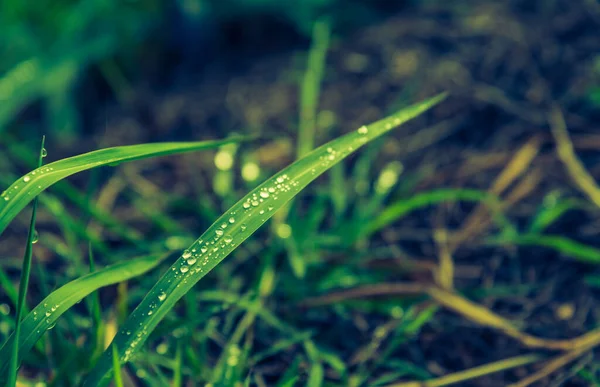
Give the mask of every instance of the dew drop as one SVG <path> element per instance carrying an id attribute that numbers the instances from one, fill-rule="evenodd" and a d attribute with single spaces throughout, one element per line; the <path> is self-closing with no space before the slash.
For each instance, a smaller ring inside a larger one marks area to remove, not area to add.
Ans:
<path id="1" fill-rule="evenodd" d="M 261 191 L 260 194 L 261 197 L 264 198 L 268 198 L 270 196 L 268 192 L 266 191 Z"/>
<path id="2" fill-rule="evenodd" d="M 194 265 L 196 263 L 197 259 L 198 258 L 192 257 L 188 259 L 187 262 L 188 265 Z"/>
<path id="3" fill-rule="evenodd" d="M 10 197 L 8 196 L 4 196 L 4 200 L 7 201 L 11 200 L 10 199 Z"/>
<path id="4" fill-rule="evenodd" d="M 185 259 L 189 258 L 192 254 L 189 250 L 185 250 L 182 255 L 183 258 Z"/>
<path id="5" fill-rule="evenodd" d="M 250 208 L 250 203 L 246 202 L 244 203 L 243 204 L 243 208 L 247 209 Z M 8 200 L 8 197 L 5 197 L 5 200 Z"/>
<path id="6" fill-rule="evenodd" d="M 23 179 L 24 182 L 26 183 L 30 181 L 31 177 L 29 176 L 25 176 Z"/>
<path id="7" fill-rule="evenodd" d="M 245 231 L 247 228 L 248 227 L 244 224 L 242 224 L 240 228 L 241 228 L 241 231 Z"/>
<path id="8" fill-rule="evenodd" d="M 368 133 L 368 128 L 366 126 L 362 126 L 358 129 L 358 133 L 364 135 Z"/>
<path id="9" fill-rule="evenodd" d="M 235 218 L 231 217 L 230 217 L 228 221 L 230 221 L 228 222 L 232 224 L 235 223 Z"/>
<path id="10" fill-rule="evenodd" d="M 230 235 L 226 235 L 224 239 L 225 243 L 230 243 L 234 240 L 233 239 Z"/>
<path id="11" fill-rule="evenodd" d="M 153 312 L 151 309 L 149 312 L 148 310 L 148 314 L 149 316 L 153 314 Z"/>
<path id="12" fill-rule="evenodd" d="M 253 200 L 255 201 L 252 201 L 252 206 L 256 207 L 257 205 L 258 207 L 259 203 L 257 200 Z"/>
<path id="13" fill-rule="evenodd" d="M 222 230 L 218 229 L 219 230 L 215 230 L 217 231 L 215 232 L 217 236 L 222 236 L 224 232 Z"/>
<path id="14" fill-rule="evenodd" d="M 226 227 L 227 229 L 227 223 L 222 223 L 221 226 L 221 228 L 225 229 Z"/>
<path id="15" fill-rule="evenodd" d="M 46 317 L 48 317 L 52 314 L 51 313 L 50 311 L 46 311 L 45 313 Z"/>
<path id="16" fill-rule="evenodd" d="M 189 267 L 187 266 L 183 266 L 180 268 L 180 272 L 183 273 L 185 273 L 189 271 Z"/>
<path id="17" fill-rule="evenodd" d="M 201 247 L 200 251 L 202 252 L 200 253 L 206 253 L 207 249 L 208 251 L 207 247 Z"/>
<path id="18" fill-rule="evenodd" d="M 44 148 L 42 148 L 41 151 L 41 157 L 43 158 L 47 156 L 47 154 L 48 154 L 46 149 Z"/>
<path id="19" fill-rule="evenodd" d="M 39 235 L 37 231 L 37 230 L 34 229 L 33 232 L 31 243 L 33 244 L 37 243 L 39 239 Z"/>
<path id="20" fill-rule="evenodd" d="M 165 300 L 166 298 L 166 294 L 165 292 L 161 292 L 158 296 L 159 301 L 161 301 L 161 302 Z"/>

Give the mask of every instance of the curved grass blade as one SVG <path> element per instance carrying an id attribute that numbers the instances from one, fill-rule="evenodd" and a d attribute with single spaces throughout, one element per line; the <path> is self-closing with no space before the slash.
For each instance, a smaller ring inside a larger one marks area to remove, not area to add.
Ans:
<path id="1" fill-rule="evenodd" d="M 442 188 L 417 194 L 405 199 L 395 202 L 383 210 L 374 220 L 369 223 L 363 231 L 361 236 L 366 237 L 376 232 L 401 218 L 410 212 L 421 208 L 445 202 L 453 201 L 480 202 L 486 203 L 493 213 L 495 218 L 502 226 L 510 228 L 512 227 L 500 210 L 501 204 L 498 197 L 483 191 L 471 189 L 464 189 Z"/>
<path id="2" fill-rule="evenodd" d="M 219 218 L 198 240 L 193 243 L 161 278 L 127 319 L 113 341 L 119 350 L 121 363 L 128 362 L 133 354 L 138 351 L 149 335 L 175 304 L 182 297 L 203 277 L 255 231 L 313 180 L 362 146 L 403 123 L 419 115 L 444 99 L 445 93 L 408 107 L 398 113 L 332 141 L 318 148 L 281 171 L 244 197 Z M 88 376 L 84 385 L 89 386 L 102 386 L 110 382 L 112 374 L 112 354 L 106 350 L 95 367 Z"/>
<path id="3" fill-rule="evenodd" d="M 54 325 L 60 316 L 79 301 L 97 289 L 129 279 L 143 274 L 157 266 L 161 262 L 171 254 L 165 253 L 158 253 L 131 260 L 118 263 L 88 274 L 68 283 L 51 293 L 24 318 L 21 324 L 21 334 L 19 338 L 19 363 L 23 357 L 47 330 Z M 0 350 L 0 375 L 4 375 L 8 365 L 9 355 L 14 342 L 14 334 L 9 337 Z"/>
<path id="4" fill-rule="evenodd" d="M 79 155 L 57 161 L 36 169 L 18 179 L 0 195 L 0 234 L 4 231 L 12 219 L 32 200 L 41 192 L 55 183 L 73 174 L 93 168 L 146 158 L 194 151 L 198 150 L 216 148 L 227 143 L 243 141 L 249 139 L 240 137 L 222 140 L 194 142 L 154 143 L 108 148 Z"/>
<path id="5" fill-rule="evenodd" d="M 536 246 L 549 248 L 567 256 L 570 256 L 581 262 L 592 264 L 600 264 L 600 249 L 582 243 L 569 238 L 558 235 L 553 235 L 535 234 L 523 234 L 519 235 L 515 234 L 492 238 L 485 242 L 489 245 L 501 245 L 512 244 L 522 246 Z"/>

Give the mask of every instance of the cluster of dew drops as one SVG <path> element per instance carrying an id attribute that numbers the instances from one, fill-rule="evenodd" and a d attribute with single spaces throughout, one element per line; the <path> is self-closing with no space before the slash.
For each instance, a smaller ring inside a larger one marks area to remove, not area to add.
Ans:
<path id="1" fill-rule="evenodd" d="M 182 253 L 180 264 L 172 267 L 174 277 L 167 280 L 168 284 L 175 279 L 177 283 L 176 288 L 182 283 L 186 283 L 191 275 L 202 271 L 209 262 L 217 260 L 227 247 L 232 247 L 237 244 L 236 240 L 242 240 L 246 237 L 247 225 L 243 223 L 245 219 L 248 220 L 258 214 L 259 218 L 263 223 L 267 219 L 259 217 L 274 209 L 273 201 L 279 200 L 278 194 L 298 189 L 299 183 L 289 178 L 285 173 L 274 179 L 273 183 L 264 187 L 257 193 L 253 194 L 246 198 L 239 213 L 231 212 L 214 232 L 213 236 L 207 241 L 199 240 L 193 246 Z M 135 335 L 124 352 L 122 360 L 127 361 L 131 356 L 135 348 L 146 336 L 145 329 L 140 329 Z M 151 301 L 146 315 L 151 316 L 159 305 L 167 299 L 167 294 L 166 290 L 161 290 L 155 300 Z M 131 330 L 123 330 L 123 334 L 130 336 Z"/>
<path id="2" fill-rule="evenodd" d="M 37 174 L 42 175 L 49 172 L 53 171 L 55 169 L 52 167 L 41 167 L 24 176 L 22 179 L 23 185 L 24 186 L 31 181 L 32 177 L 33 177 Z M 0 196 L 7 202 L 11 199 L 12 196 L 18 192 L 21 186 L 20 184 L 15 184 L 7 190 L 3 192 Z M 42 158 L 47 156 L 47 152 L 45 148 L 42 148 L 41 154 Z M 38 185 L 38 189 L 41 189 L 43 187 L 40 185 Z"/>
<path id="3" fill-rule="evenodd" d="M 244 219 L 248 220 L 257 215 L 262 223 L 267 219 L 264 215 L 274 210 L 273 202 L 279 199 L 278 195 L 293 190 L 299 183 L 290 179 L 285 173 L 275 179 L 272 185 L 268 185 L 264 187 L 258 192 L 248 196 L 242 204 L 242 209 L 238 212 L 234 211 L 228 214 L 228 218 L 221 223 L 215 230 L 211 238 L 205 241 L 200 240 L 194 244 L 191 248 L 184 251 L 182 255 L 181 265 L 178 268 L 173 266 L 172 270 L 186 276 L 203 271 L 202 267 L 221 255 L 226 247 L 233 247 L 238 243 L 236 240 L 244 239 L 247 226 L 243 223 Z"/>
<path id="4" fill-rule="evenodd" d="M 46 301 L 43 305 L 46 310 L 44 314 L 46 316 L 41 319 L 46 318 L 46 324 L 51 324 L 52 320 L 51 319 L 52 314 L 58 309 L 59 305 L 57 304 L 53 305 L 49 307 L 47 302 Z M 33 311 L 33 319 L 34 321 L 38 321 L 38 313 L 37 311 Z M 47 329 L 51 329 L 53 328 L 55 324 L 50 325 Z M 38 329 L 38 333 L 40 332 Z"/>
<path id="5" fill-rule="evenodd" d="M 367 126 L 362 126 L 356 131 L 360 136 L 354 139 L 356 145 L 350 145 L 346 147 L 341 147 L 340 149 L 336 149 L 330 146 L 326 148 L 327 154 L 319 156 L 319 161 L 322 168 L 327 168 L 335 161 L 343 158 L 365 143 L 366 143 L 368 139 L 366 135 L 369 133 Z M 311 172 L 314 176 L 317 172 L 316 168 L 312 168 Z"/>
<path id="6" fill-rule="evenodd" d="M 247 226 L 243 223 L 244 219 L 249 219 L 258 213 L 261 223 L 267 220 L 263 216 L 274 209 L 273 202 L 279 199 L 278 194 L 299 190 L 299 181 L 289 178 L 288 174 L 281 174 L 270 183 L 263 187 L 258 192 L 248 196 L 244 201 L 240 213 L 231 212 L 228 219 L 219 225 L 210 239 L 197 241 L 190 249 L 186 249 L 182 254 L 180 264 L 171 268 L 177 281 L 177 288 L 181 282 L 186 283 L 188 278 L 195 273 L 202 272 L 203 267 L 212 261 L 216 263 L 227 247 L 232 247 L 237 244 L 236 239 L 243 240 L 246 236 Z M 331 147 L 327 148 L 327 155 L 320 156 L 320 160 L 325 167 L 339 157 L 344 156 L 355 149 L 351 146 L 341 151 L 335 150 Z M 129 358 L 134 349 L 145 336 L 143 329 L 138 332 L 124 353 L 125 361 Z M 148 317 L 153 314 L 156 307 L 167 299 L 167 294 L 164 290 L 158 294 L 157 300 L 151 302 L 147 313 Z M 361 136 L 357 140 L 359 146 L 367 142 L 368 127 L 362 126 L 357 131 Z M 127 335 L 131 335 L 131 331 L 123 331 Z M 166 282 L 172 282 L 173 277 Z M 183 276 L 182 281 L 177 278 Z M 311 172 L 316 173 L 315 168 Z"/>
<path id="7" fill-rule="evenodd" d="M 268 183 L 257 192 L 250 195 L 243 201 L 241 209 L 238 214 L 234 211 L 228 214 L 228 218 L 219 225 L 210 239 L 197 241 L 190 249 L 186 249 L 183 253 L 179 265 L 175 265 L 171 268 L 174 273 L 174 278 L 168 279 L 168 284 L 175 279 L 178 288 L 181 282 L 186 283 L 188 278 L 196 273 L 202 272 L 204 267 L 211 262 L 217 262 L 219 257 L 225 252 L 227 247 L 232 247 L 239 243 L 235 240 L 243 240 L 246 236 L 247 227 L 243 221 L 258 216 L 261 223 L 267 220 L 266 214 L 274 210 L 274 202 L 278 200 L 280 194 L 299 190 L 299 181 L 290 178 L 287 174 L 281 174 Z M 320 156 L 320 160 L 325 167 L 339 157 L 344 156 L 354 150 L 352 146 L 339 152 L 331 147 L 327 148 L 327 155 Z M 356 130 L 360 136 L 357 141 L 360 146 L 367 140 L 368 129 L 365 125 Z M 158 302 L 164 301 L 168 295 L 162 290 L 158 297 Z M 147 315 L 152 315 L 157 303 L 152 303 Z M 179 276 L 184 276 L 180 281 Z M 316 173 L 315 168 L 311 172 Z"/>

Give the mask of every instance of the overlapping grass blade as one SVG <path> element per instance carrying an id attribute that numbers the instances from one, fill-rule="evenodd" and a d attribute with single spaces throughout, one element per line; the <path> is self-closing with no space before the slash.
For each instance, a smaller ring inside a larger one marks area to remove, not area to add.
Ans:
<path id="1" fill-rule="evenodd" d="M 21 334 L 19 338 L 19 361 L 48 329 L 53 326 L 61 315 L 80 300 L 99 288 L 124 281 L 143 274 L 154 268 L 170 254 L 158 253 L 115 264 L 98 271 L 93 272 L 68 283 L 51 293 L 24 318 L 21 324 Z M 0 375 L 4 375 L 6 371 L 14 341 L 13 334 L 0 349 Z"/>
<path id="2" fill-rule="evenodd" d="M 196 241 L 189 247 L 155 285 L 127 319 L 113 341 L 119 350 L 120 361 L 124 363 L 130 360 L 133 354 L 137 352 L 149 335 L 180 298 L 239 245 L 268 220 L 274 213 L 288 202 L 313 180 L 362 146 L 403 123 L 419 115 L 441 101 L 446 96 L 442 94 L 417 104 L 409 106 L 398 113 L 332 141 L 318 148 L 281 171 L 248 194 L 225 213 Z M 106 350 L 85 381 L 85 386 L 102 386 L 110 382 L 112 374 L 112 354 Z"/>
<path id="3" fill-rule="evenodd" d="M 12 219 L 32 200 L 41 192 L 55 183 L 75 173 L 93 168 L 146 158 L 194 151 L 198 150 L 216 148 L 227 143 L 243 141 L 249 139 L 237 137 L 223 140 L 192 142 L 155 143 L 116 147 L 99 150 L 75 156 L 57 161 L 36 169 L 18 179 L 8 188 L 2 194 L 0 198 L 0 234 L 4 231 Z"/>

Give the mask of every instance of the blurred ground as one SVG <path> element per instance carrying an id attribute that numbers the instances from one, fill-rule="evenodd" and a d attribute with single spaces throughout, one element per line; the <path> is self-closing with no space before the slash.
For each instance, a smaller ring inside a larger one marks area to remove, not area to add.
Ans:
<path id="1" fill-rule="evenodd" d="M 452 95 L 430 114 L 391 134 L 377 157 L 378 163 L 400 160 L 407 175 L 421 175 L 414 192 L 443 187 L 476 188 L 495 192 L 507 200 L 506 214 L 524 229 L 544 205 L 558 198 L 581 197 L 557 156 L 549 127 L 556 124 L 556 112 L 561 111 L 577 151 L 596 180 L 600 179 L 600 112 L 592 94 L 600 82 L 600 5 L 595 0 L 509 1 L 414 3 L 386 20 L 331 42 L 321 96 L 318 137 L 319 143 L 384 116 L 406 104 L 447 89 Z M 262 42 L 249 39 L 240 47 L 241 57 L 223 59 L 204 65 L 199 75 L 191 66 L 171 66 L 168 85 L 153 79 L 133 85 L 131 93 L 124 101 L 101 101 L 85 110 L 86 135 L 77 143 L 77 153 L 100 147 L 155 141 L 204 139 L 222 137 L 233 132 L 254 133 L 278 139 L 267 141 L 251 155 L 266 170 L 277 170 L 294 160 L 295 148 L 288 139 L 295 139 L 298 128 L 298 80 L 304 70 L 305 42 L 294 37 L 294 50 L 277 49 L 258 58 L 250 53 Z M 394 246 L 396 251 L 381 262 L 390 273 L 388 281 L 429 282 L 429 273 L 399 270 L 404 260 L 413 259 L 426 264 L 435 262 L 439 247 L 433 239 L 431 231 L 443 227 L 466 231 L 467 237 L 454 250 L 456 288 L 479 292 L 479 302 L 505 317 L 522 321 L 526 332 L 547 338 L 570 338 L 584 334 L 600 324 L 599 289 L 585 279 L 600 273 L 597 267 L 541 247 L 484 246 L 481 239 L 495 228 L 487 217 L 473 218 L 474 207 L 451 205 L 415 213 L 374 238 L 372 247 Z M 423 328 L 417 340 L 407 341 L 398 351 L 398 357 L 422 366 L 434 376 L 529 352 L 515 340 L 464 319 L 451 312 L 441 312 Z M 309 309 L 302 319 L 286 307 L 280 314 L 293 313 L 299 326 L 312 326 L 327 345 L 349 358 L 367 342 L 377 321 L 377 315 L 355 315 L 352 326 L 341 326 L 335 314 L 321 314 Z M 562 216 L 545 231 L 600 248 L 600 211 L 590 205 Z M 174 171 L 184 176 L 192 169 L 210 176 L 214 167 L 211 156 L 194 157 L 197 166 L 189 167 L 190 158 L 174 158 L 145 176 L 160 188 L 172 189 Z M 513 371 L 482 377 L 464 386 L 503 386 L 529 375 L 536 367 L 523 367 Z M 568 379 L 570 368 L 543 379 L 537 386 L 586 386 L 592 383 L 579 376 Z M 48 141 L 55 157 L 73 153 L 73 142 L 62 147 L 59 140 L 50 136 Z M 256 366 L 267 375 L 280 373 L 286 365 L 285 358 Z M 522 171 L 511 178 L 498 178 L 509 165 Z M 576 363 L 580 368 L 594 363 L 597 351 Z M 331 334 L 337 330 L 351 332 L 356 342 Z M 515 158 L 519 151 L 534 153 L 530 160 Z M 85 88 L 77 92 L 85 99 Z"/>

